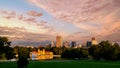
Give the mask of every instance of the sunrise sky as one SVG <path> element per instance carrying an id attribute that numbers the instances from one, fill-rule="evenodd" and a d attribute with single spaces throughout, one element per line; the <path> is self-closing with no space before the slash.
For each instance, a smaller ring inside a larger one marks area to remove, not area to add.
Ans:
<path id="1" fill-rule="evenodd" d="M 5 36 L 9 38 L 12 42 L 38 42 L 42 41 L 49 40 L 55 41 L 55 36 L 57 35 L 61 35 L 65 41 L 85 41 L 90 40 L 94 35 L 98 41 L 105 40 L 109 40 L 115 42 L 120 42 L 120 0 L 0 0 L 0 36 Z"/>

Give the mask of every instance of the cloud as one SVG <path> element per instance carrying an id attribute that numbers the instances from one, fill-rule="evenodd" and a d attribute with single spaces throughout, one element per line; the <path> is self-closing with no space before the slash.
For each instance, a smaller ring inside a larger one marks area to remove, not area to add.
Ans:
<path id="1" fill-rule="evenodd" d="M 54 39 L 52 39 L 54 36 L 48 34 L 34 33 L 28 32 L 27 29 L 23 28 L 13 27 L 0 27 L 0 36 L 4 36 L 8 37 L 11 41 L 22 41 L 27 42 L 25 41 L 34 42 L 38 42 L 47 40 L 51 39 L 52 40 Z"/>
<path id="2" fill-rule="evenodd" d="M 34 18 L 24 18 L 24 21 L 28 22 L 32 22 L 36 23 L 36 19 Z"/>
<path id="3" fill-rule="evenodd" d="M 19 20 L 23 20 L 24 16 L 22 14 L 18 14 L 20 15 L 17 15 L 17 17 Z"/>
<path id="4" fill-rule="evenodd" d="M 112 34 L 115 35 L 117 34 L 113 31 L 116 31 L 120 29 L 119 26 L 120 28 L 120 12 L 119 14 L 120 10 L 120 0 L 28 0 L 29 2 L 30 3 L 31 3 L 36 6 L 44 9 L 54 17 L 59 20 L 60 20 L 71 23 L 75 26 L 79 28 L 79 30 L 85 31 L 86 32 L 85 35 L 94 36 L 98 36 L 107 37 Z M 117 38 L 116 36 L 115 38 Z M 118 39 L 117 41 L 119 41 Z"/>
<path id="5" fill-rule="evenodd" d="M 10 30 L 14 30 L 18 28 L 22 28 L 26 29 L 26 32 L 33 33 L 34 33 L 33 36 L 33 38 L 36 33 L 37 35 L 40 34 L 44 34 L 55 35 L 53 34 L 57 31 L 55 31 L 53 26 L 49 25 L 46 21 L 42 20 L 39 18 L 33 17 L 35 16 L 32 17 L 28 15 L 26 15 L 26 13 L 21 14 L 14 11 L 15 12 L 12 11 L 0 10 L 0 13 L 3 15 L 0 15 L 1 19 L 0 17 L 0 26 L 2 27 L 14 28 Z M 7 31 L 5 32 L 5 31 L 1 33 L 1 35 L 6 36 L 11 36 L 9 35 L 7 34 L 12 34 L 10 32 L 12 31 Z M 15 31 L 19 33 L 20 30 Z M 5 33 L 8 35 L 5 35 L 3 34 Z M 23 32 L 21 35 L 24 34 Z M 38 13 L 37 13 L 38 15 L 40 14 Z M 3 28 L 1 29 L 5 30 Z M 12 37 L 14 37 L 13 34 Z M 13 33 L 15 34 L 17 33 Z M 18 35 L 14 35 L 16 36 Z"/>
<path id="6" fill-rule="evenodd" d="M 31 16 L 35 17 L 39 17 L 43 15 L 41 12 L 37 12 L 32 10 L 32 11 L 27 12 L 28 15 Z"/>
<path id="7" fill-rule="evenodd" d="M 5 10 L 1 10 L 0 13 L 3 14 L 7 14 L 9 13 Z"/>
<path id="8" fill-rule="evenodd" d="M 9 12 L 6 10 L 0 10 L 0 13 L 3 18 L 10 19 L 15 18 L 16 14 L 16 12 L 15 11 L 11 11 Z"/>
<path id="9" fill-rule="evenodd" d="M 105 0 L 83 0 L 85 1 L 81 0 L 77 0 L 71 1 L 73 0 L 69 1 L 71 0 L 55 0 L 53 1 L 49 0 L 43 1 L 45 0 L 27 0 L 29 1 L 35 5 L 46 10 L 55 17 L 62 20 L 69 22 L 79 23 L 80 21 L 89 20 L 93 19 L 95 17 L 90 15 L 93 15 L 95 13 L 108 8 L 110 6 L 111 8 L 111 4 L 112 0 L 107 1 Z"/>
<path id="10" fill-rule="evenodd" d="M 44 20 L 43 21 L 40 17 L 42 16 L 42 13 L 38 12 L 31 10 L 33 11 L 28 11 L 23 13 L 19 13 L 15 11 L 9 10 L 10 11 L 4 10 L 0 10 L 0 15 L 1 13 L 0 18 L 0 36 L 4 36 L 9 38 L 12 43 L 13 46 L 16 45 L 41 45 L 42 42 L 40 41 L 53 40 L 51 41 L 55 40 L 55 35 L 53 35 L 57 32 L 54 29 L 54 27 Z"/>

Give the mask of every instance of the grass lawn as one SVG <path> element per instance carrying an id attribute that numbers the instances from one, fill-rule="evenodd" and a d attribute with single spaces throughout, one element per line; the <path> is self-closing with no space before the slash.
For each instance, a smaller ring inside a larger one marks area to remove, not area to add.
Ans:
<path id="1" fill-rule="evenodd" d="M 55 61 L 30 61 L 28 67 L 29 68 L 120 68 L 120 61 L 95 61 L 81 60 L 68 61 L 64 61 L 56 60 L 57 61 L 53 60 Z M 16 62 L 0 62 L 0 68 L 17 68 L 17 66 Z"/>

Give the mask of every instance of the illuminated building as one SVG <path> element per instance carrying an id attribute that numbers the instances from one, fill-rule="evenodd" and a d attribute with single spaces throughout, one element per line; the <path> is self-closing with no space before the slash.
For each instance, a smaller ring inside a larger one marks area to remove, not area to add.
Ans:
<path id="1" fill-rule="evenodd" d="M 30 54 L 30 58 L 31 60 L 35 60 L 48 59 L 53 59 L 53 52 L 45 51 L 45 49 L 42 50 L 38 49 L 38 51 L 32 51 Z"/>
<path id="2" fill-rule="evenodd" d="M 96 37 L 92 37 L 91 41 L 92 43 L 92 45 L 97 45 L 98 44 L 95 38 Z"/>
<path id="3" fill-rule="evenodd" d="M 62 37 L 61 36 L 57 36 L 56 39 L 56 47 L 62 47 Z"/>

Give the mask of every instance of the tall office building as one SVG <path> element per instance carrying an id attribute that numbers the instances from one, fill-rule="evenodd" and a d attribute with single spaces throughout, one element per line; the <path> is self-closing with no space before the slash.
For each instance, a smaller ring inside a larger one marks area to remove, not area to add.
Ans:
<path id="1" fill-rule="evenodd" d="M 92 43 L 92 45 L 97 45 L 98 44 L 95 38 L 96 37 L 92 37 L 91 41 Z"/>
<path id="2" fill-rule="evenodd" d="M 62 47 L 62 37 L 60 36 L 56 36 L 56 47 Z"/>

